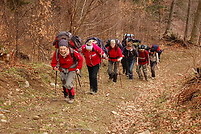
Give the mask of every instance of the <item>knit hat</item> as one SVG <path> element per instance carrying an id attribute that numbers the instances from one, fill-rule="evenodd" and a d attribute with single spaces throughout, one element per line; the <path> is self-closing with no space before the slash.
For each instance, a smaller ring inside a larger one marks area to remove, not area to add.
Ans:
<path id="1" fill-rule="evenodd" d="M 59 47 L 62 46 L 70 47 L 69 46 L 67 40 L 63 39 L 62 38 L 59 42 Z"/>

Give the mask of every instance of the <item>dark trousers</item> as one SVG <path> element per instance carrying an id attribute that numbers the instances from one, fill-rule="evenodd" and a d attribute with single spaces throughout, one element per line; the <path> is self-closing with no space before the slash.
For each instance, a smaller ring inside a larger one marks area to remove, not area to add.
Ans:
<path id="1" fill-rule="evenodd" d="M 126 59 L 126 75 L 128 75 L 131 80 L 133 77 L 133 69 L 135 61 L 135 59 Z"/>
<path id="2" fill-rule="evenodd" d="M 155 61 L 150 61 L 151 72 L 151 76 L 154 77 L 155 77 L 155 68 L 157 64 L 157 62 Z"/>
<path id="3" fill-rule="evenodd" d="M 96 92 L 98 91 L 98 85 L 97 76 L 100 66 L 100 64 L 97 64 L 97 65 L 90 67 L 91 66 L 87 66 L 89 75 L 90 89 L 91 91 Z"/>

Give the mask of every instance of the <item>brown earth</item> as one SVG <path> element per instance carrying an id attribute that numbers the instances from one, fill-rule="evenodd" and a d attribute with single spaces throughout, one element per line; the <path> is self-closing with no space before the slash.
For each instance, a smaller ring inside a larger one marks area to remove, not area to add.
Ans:
<path id="1" fill-rule="evenodd" d="M 107 66 L 102 66 L 99 76 L 99 93 L 96 95 L 91 95 L 87 94 L 89 89 L 88 78 L 86 67 L 83 68 L 81 81 L 82 87 L 79 87 L 78 81 L 74 84 L 77 90 L 76 100 L 74 104 L 68 104 L 63 100 L 63 96 L 61 92 L 61 87 L 57 87 L 55 94 L 55 88 L 50 86 L 50 83 L 54 83 L 55 74 L 47 64 L 37 64 L 19 65 L 14 67 L 1 70 L 0 79 L 0 133 L 7 134 L 23 134 L 27 133 L 34 134 L 42 133 L 55 134 L 60 133 L 65 134 L 94 134 L 92 133 L 103 134 L 107 133 L 110 134 L 136 134 L 144 132 L 153 134 L 176 133 L 201 133 L 201 127 L 200 117 L 201 119 L 200 106 L 195 109 L 191 109 L 185 105 L 178 106 L 177 97 L 181 90 L 187 78 L 193 77 L 192 68 L 199 65 L 201 57 L 200 52 L 197 48 L 189 49 L 170 47 L 165 47 L 165 51 L 162 55 L 161 61 L 157 69 L 157 78 L 154 80 L 149 79 L 148 82 L 138 80 L 135 73 L 135 80 L 129 80 L 125 75 L 120 75 L 120 80 L 116 83 L 109 81 L 106 72 Z"/>

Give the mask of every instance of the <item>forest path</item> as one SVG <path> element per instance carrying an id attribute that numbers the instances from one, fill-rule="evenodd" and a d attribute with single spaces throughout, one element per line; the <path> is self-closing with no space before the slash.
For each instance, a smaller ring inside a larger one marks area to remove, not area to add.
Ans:
<path id="1" fill-rule="evenodd" d="M 135 68 L 134 67 L 135 76 L 135 80 L 129 80 L 126 76 L 121 75 L 116 84 L 108 80 L 107 71 L 106 72 L 107 66 L 102 66 L 99 76 L 99 91 L 97 95 L 90 95 L 86 93 L 89 91 L 88 76 L 86 67 L 83 69 L 81 81 L 82 87 L 75 83 L 77 90 L 76 100 L 74 104 L 69 104 L 64 101 L 59 87 L 55 95 L 54 88 L 44 89 L 31 89 L 27 88 L 23 90 L 16 89 L 10 93 L 8 99 L 4 102 L 5 106 L 1 107 L 8 110 L 11 112 L 1 112 L 2 119 L 4 118 L 5 122 L 0 122 L 0 133 L 7 134 L 13 133 L 18 134 L 29 133 L 33 134 L 38 133 L 58 134 L 56 133 L 67 134 L 82 133 L 91 134 L 95 133 L 99 134 L 112 133 L 136 133 L 154 129 L 146 127 L 149 126 L 144 114 L 149 110 L 158 110 L 154 106 L 153 102 L 160 101 L 162 102 L 166 100 L 164 93 L 172 88 L 177 88 L 182 84 L 181 81 L 185 75 L 190 72 L 189 68 L 191 68 L 192 59 L 189 55 L 190 51 L 185 49 L 180 49 L 176 50 L 168 47 L 162 55 L 160 63 L 156 71 L 157 79 L 152 81 L 150 78 L 148 82 L 139 80 L 136 76 Z"/>

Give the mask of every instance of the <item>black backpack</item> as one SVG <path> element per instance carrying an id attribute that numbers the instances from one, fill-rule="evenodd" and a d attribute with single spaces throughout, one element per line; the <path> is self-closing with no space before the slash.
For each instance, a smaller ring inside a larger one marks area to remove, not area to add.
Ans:
<path id="1" fill-rule="evenodd" d="M 53 46 L 55 46 L 55 48 L 59 48 L 58 44 L 61 39 L 63 39 L 67 40 L 69 45 L 70 45 L 70 47 L 77 51 L 79 51 L 82 45 L 82 42 L 80 37 L 73 35 L 69 32 L 67 31 L 62 31 L 57 34 L 53 43 Z"/>

